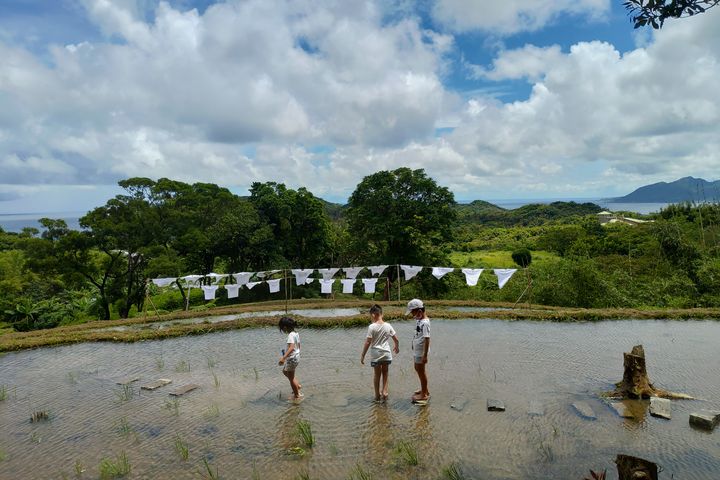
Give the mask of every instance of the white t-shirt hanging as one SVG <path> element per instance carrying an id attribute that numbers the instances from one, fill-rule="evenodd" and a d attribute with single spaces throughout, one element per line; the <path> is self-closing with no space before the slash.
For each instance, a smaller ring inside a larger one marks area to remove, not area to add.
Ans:
<path id="1" fill-rule="evenodd" d="M 276 293 L 280 291 L 280 283 L 281 279 L 276 279 L 274 280 L 267 280 L 267 285 L 268 283 L 270 293 Z"/>
<path id="2" fill-rule="evenodd" d="M 211 300 L 215 299 L 216 291 L 218 289 L 218 285 L 202 285 L 201 287 L 203 291 L 205 300 Z"/>
<path id="3" fill-rule="evenodd" d="M 328 280 L 332 279 L 335 274 L 339 271 L 339 268 L 325 268 L 321 269 L 318 269 L 318 271 L 322 276 L 324 280 Z"/>
<path id="4" fill-rule="evenodd" d="M 296 281 L 296 285 L 299 286 L 305 284 L 307 279 L 314 271 L 314 269 L 292 269 L 291 272 L 295 277 Z"/>
<path id="5" fill-rule="evenodd" d="M 250 279 L 254 274 L 253 272 L 239 272 L 241 273 L 232 274 L 232 275 L 235 279 L 237 284 L 240 285 L 244 285 L 248 283 Z"/>
<path id="6" fill-rule="evenodd" d="M 494 272 L 498 279 L 498 288 L 501 290 L 508 281 L 517 270 L 518 269 L 493 269 Z"/>
<path id="7" fill-rule="evenodd" d="M 305 282 L 306 285 L 308 285 L 312 284 L 315 280 L 314 278 L 307 278 Z"/>
<path id="8" fill-rule="evenodd" d="M 438 279 L 440 279 L 446 274 L 454 271 L 454 268 L 444 267 L 433 267 L 432 270 L 432 275 Z"/>
<path id="9" fill-rule="evenodd" d="M 183 280 L 187 283 L 192 285 L 197 283 L 199 279 L 203 278 L 203 276 L 201 275 L 188 275 L 180 278 Z"/>
<path id="10" fill-rule="evenodd" d="M 343 270 L 345 274 L 346 279 L 355 279 L 357 276 L 365 267 L 344 267 Z"/>
<path id="11" fill-rule="evenodd" d="M 248 289 L 251 289 L 257 285 L 264 282 L 260 281 L 256 281 L 258 282 L 249 282 L 245 284 Z"/>
<path id="12" fill-rule="evenodd" d="M 154 284 L 159 287 L 164 287 L 169 285 L 175 282 L 177 278 L 171 278 L 167 277 L 169 278 L 160 278 L 154 279 L 152 280 L 153 284 Z"/>
<path id="13" fill-rule="evenodd" d="M 357 279 L 353 278 L 351 279 L 342 279 L 340 280 L 342 284 L 342 293 L 348 294 L 352 294 L 353 292 L 354 285 Z"/>
<path id="14" fill-rule="evenodd" d="M 374 266 L 366 267 L 370 269 L 372 275 L 374 276 L 378 276 L 380 275 L 387 269 L 388 265 L 377 265 L 379 266 Z"/>
<path id="15" fill-rule="evenodd" d="M 468 286 L 476 286 L 478 282 L 479 277 L 484 269 L 471 269 L 465 268 L 461 270 L 463 274 L 464 273 L 466 278 L 466 282 Z"/>
<path id="16" fill-rule="evenodd" d="M 276 273 L 277 273 L 281 271 L 276 269 L 274 270 L 265 271 L 257 272 L 256 274 L 259 278 L 263 278 L 271 276 Z"/>
<path id="17" fill-rule="evenodd" d="M 378 280 L 377 278 L 367 278 L 362 280 L 366 294 L 375 293 L 376 285 L 376 284 Z"/>
<path id="18" fill-rule="evenodd" d="M 332 293 L 332 287 L 336 280 L 332 279 L 320 279 L 321 291 L 321 293 L 326 294 L 328 294 Z"/>
<path id="19" fill-rule="evenodd" d="M 405 275 L 405 280 L 407 281 L 411 279 L 415 276 L 421 271 L 423 267 L 422 266 L 400 265 L 400 268 L 404 271 Z"/>
<path id="20" fill-rule="evenodd" d="M 228 276 L 227 274 L 221 274 L 215 273 L 214 272 L 206 275 L 207 278 L 210 278 L 212 283 L 215 284 L 217 283 Z"/>
<path id="21" fill-rule="evenodd" d="M 237 298 L 239 295 L 239 288 L 242 286 L 238 284 L 227 284 L 224 286 L 227 291 L 227 298 Z"/>

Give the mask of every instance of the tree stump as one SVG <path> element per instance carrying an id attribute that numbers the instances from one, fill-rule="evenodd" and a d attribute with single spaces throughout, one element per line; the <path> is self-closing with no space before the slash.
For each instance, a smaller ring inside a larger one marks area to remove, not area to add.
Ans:
<path id="1" fill-rule="evenodd" d="M 637 345 L 632 348 L 631 353 L 624 353 L 624 371 L 622 381 L 616 384 L 616 389 L 607 396 L 635 399 L 647 399 L 653 396 L 674 399 L 693 399 L 686 394 L 669 392 L 661 389 L 655 388 L 649 379 L 646 368 L 645 353 L 642 345 Z"/>
<path id="2" fill-rule="evenodd" d="M 652 462 L 636 457 L 618 454 L 615 461 L 617 468 L 619 480 L 658 480 L 658 469 L 656 464 Z"/>

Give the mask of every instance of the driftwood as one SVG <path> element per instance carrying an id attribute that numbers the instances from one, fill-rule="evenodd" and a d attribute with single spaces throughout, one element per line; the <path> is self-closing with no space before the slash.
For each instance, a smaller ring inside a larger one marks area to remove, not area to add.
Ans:
<path id="1" fill-rule="evenodd" d="M 633 347 L 630 353 L 624 353 L 624 371 L 622 381 L 617 383 L 615 390 L 605 396 L 635 399 L 647 399 L 651 397 L 658 397 L 672 399 L 694 399 L 690 396 L 682 393 L 675 393 L 654 387 L 648 376 L 646 368 L 645 354 L 642 345 L 638 345 Z"/>
<path id="2" fill-rule="evenodd" d="M 658 480 L 658 469 L 656 464 L 652 462 L 636 457 L 618 454 L 615 461 L 617 468 L 619 480 Z"/>

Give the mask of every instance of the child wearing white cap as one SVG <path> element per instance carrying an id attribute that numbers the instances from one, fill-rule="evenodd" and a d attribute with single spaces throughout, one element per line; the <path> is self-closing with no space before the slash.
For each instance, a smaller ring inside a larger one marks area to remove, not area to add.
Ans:
<path id="1" fill-rule="evenodd" d="M 420 389 L 415 392 L 412 398 L 413 402 L 426 402 L 430 397 L 427 382 L 426 368 L 430 343 L 430 321 L 425 312 L 425 308 L 421 299 L 413 299 L 408 302 L 406 314 L 411 314 L 416 320 L 416 327 L 414 336 L 412 342 L 412 346 L 414 358 L 414 366 L 420 382 Z"/>

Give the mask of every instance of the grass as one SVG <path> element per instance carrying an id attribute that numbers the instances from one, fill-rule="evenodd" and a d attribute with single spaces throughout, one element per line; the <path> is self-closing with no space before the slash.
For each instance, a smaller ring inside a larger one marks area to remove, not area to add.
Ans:
<path id="1" fill-rule="evenodd" d="M 113 459 L 107 458 L 103 458 L 100 463 L 99 469 L 100 473 L 100 479 L 104 480 L 125 477 L 131 472 L 131 466 L 126 454 L 123 451 Z"/>
<path id="2" fill-rule="evenodd" d="M 190 363 L 184 360 L 181 360 L 176 366 L 175 368 L 176 372 L 189 372 L 190 370 Z"/>
<path id="3" fill-rule="evenodd" d="M 408 441 L 402 440 L 396 445 L 394 451 L 397 457 L 401 459 L 404 463 L 408 465 L 415 466 L 419 464 L 419 456 L 417 451 L 417 447 L 412 443 Z"/>
<path id="4" fill-rule="evenodd" d="M 4 450 L 0 449 L 0 462 L 4 461 L 5 460 L 7 456 Z"/>
<path id="5" fill-rule="evenodd" d="M 442 480 L 464 480 L 465 477 L 460 468 L 456 463 L 453 463 L 443 469 L 442 474 Z"/>
<path id="6" fill-rule="evenodd" d="M 77 374 L 73 372 L 68 372 L 67 377 L 68 375 L 68 381 L 72 384 L 77 384 L 78 380 L 77 379 Z"/>
<path id="7" fill-rule="evenodd" d="M 179 416 L 179 400 L 177 398 L 170 400 L 166 400 L 164 404 L 164 408 L 171 412 L 174 416 Z"/>
<path id="8" fill-rule="evenodd" d="M 219 480 L 220 478 L 218 470 L 218 467 L 215 467 L 215 471 L 213 471 L 208 462 L 207 458 L 203 457 L 203 461 L 205 469 L 201 472 L 199 472 L 202 477 L 211 480 Z"/>
<path id="9" fill-rule="evenodd" d="M 0 385 L 0 401 L 3 401 L 7 399 L 8 395 L 8 393 L 6 385 Z"/>
<path id="10" fill-rule="evenodd" d="M 351 471 L 348 477 L 348 480 L 373 480 L 373 477 L 371 473 L 359 464 L 356 464 Z"/>
<path id="11" fill-rule="evenodd" d="M 254 375 L 256 383 L 259 379 L 259 375 L 258 371 L 256 367 L 253 367 Z"/>
<path id="12" fill-rule="evenodd" d="M 303 444 L 308 447 L 312 448 L 315 443 L 315 440 L 310 422 L 305 420 L 300 420 L 297 424 L 297 432 Z"/>
<path id="13" fill-rule="evenodd" d="M 453 251 L 449 254 L 449 258 L 452 265 L 456 267 L 489 268 L 518 268 L 511 256 L 512 251 L 496 250 L 477 250 L 470 252 Z M 532 260 L 533 264 L 541 264 L 559 258 L 555 253 L 544 251 L 538 251 L 532 250 Z"/>
<path id="14" fill-rule="evenodd" d="M 310 480 L 310 476 L 308 471 L 306 470 L 305 470 L 297 474 L 297 480 Z"/>
<path id="15" fill-rule="evenodd" d="M 213 382 L 215 387 L 217 390 L 220 386 L 220 382 L 219 378 L 215 372 L 213 371 L 212 370 Z"/>
<path id="16" fill-rule="evenodd" d="M 129 423 L 127 419 L 127 417 L 121 417 L 121 419 L 117 422 L 116 427 L 116 428 L 121 435 L 126 436 L 130 435 L 133 431 L 133 430 Z"/>
<path id="17" fill-rule="evenodd" d="M 32 413 L 31 416 L 31 422 L 33 423 L 50 420 L 49 419 L 49 412 L 45 410 L 40 410 L 42 411 L 37 411 Z"/>
<path id="18" fill-rule="evenodd" d="M 116 391 L 116 395 L 120 402 L 125 402 L 130 400 L 134 397 L 135 393 L 133 388 L 130 384 L 125 384 L 127 385 L 122 385 L 120 389 Z"/>
<path id="19" fill-rule="evenodd" d="M 184 461 L 188 460 L 189 456 L 189 447 L 187 443 L 182 440 L 177 433 L 175 437 L 174 444 L 175 450 L 178 454 Z"/>
<path id="20" fill-rule="evenodd" d="M 212 370 L 214 368 L 217 366 L 217 360 L 209 356 L 207 358 L 206 356 L 208 369 Z"/>
<path id="21" fill-rule="evenodd" d="M 165 362 L 162 354 L 161 354 L 155 358 L 155 366 L 158 371 L 162 371 L 165 367 Z"/>
<path id="22" fill-rule="evenodd" d="M 206 411 L 205 414 L 206 417 L 211 418 L 217 417 L 221 414 L 220 413 L 219 407 L 215 404 L 211 404 Z"/>
<path id="23" fill-rule="evenodd" d="M 86 470 L 84 465 L 83 464 L 80 460 L 76 460 L 75 463 L 74 468 L 76 477 L 81 477 L 82 475 L 85 471 Z"/>

